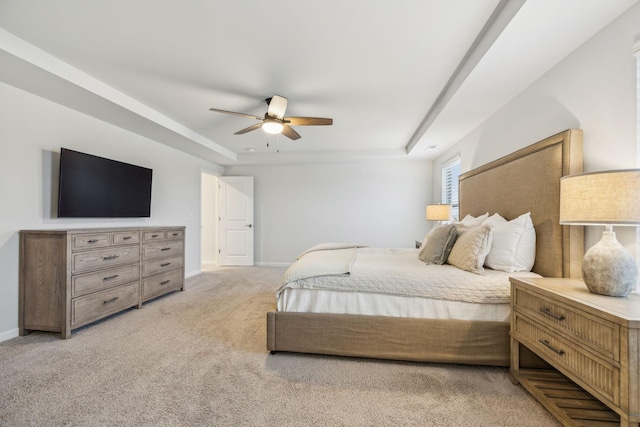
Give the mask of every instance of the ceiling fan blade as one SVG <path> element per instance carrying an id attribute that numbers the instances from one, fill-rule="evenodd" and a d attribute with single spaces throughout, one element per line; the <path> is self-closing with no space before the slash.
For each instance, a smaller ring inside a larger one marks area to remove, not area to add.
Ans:
<path id="1" fill-rule="evenodd" d="M 218 112 L 228 114 L 245 117 L 259 119 L 257 120 L 262 120 L 263 118 L 264 117 L 241 113 L 224 110 L 214 108 L 210 108 L 210 111 Z"/>
<path id="2" fill-rule="evenodd" d="M 267 114 L 272 117 L 275 117 L 281 120 L 283 119 L 287 106 L 288 102 L 287 98 L 282 97 L 277 95 L 275 95 L 270 99 Z"/>
<path id="3" fill-rule="evenodd" d="M 258 124 L 253 125 L 239 131 L 235 132 L 235 135 L 240 135 L 245 134 L 252 131 L 260 128 L 261 126 L 262 128 L 262 123 L 258 123 Z"/>
<path id="4" fill-rule="evenodd" d="M 284 119 L 289 125 L 296 126 L 308 126 L 329 125 L 333 125 L 333 119 L 329 118 L 304 117 L 287 117 Z"/>
<path id="5" fill-rule="evenodd" d="M 301 138 L 301 136 L 292 128 L 289 125 L 285 124 L 283 126 L 282 134 L 289 138 L 289 139 L 296 140 Z"/>

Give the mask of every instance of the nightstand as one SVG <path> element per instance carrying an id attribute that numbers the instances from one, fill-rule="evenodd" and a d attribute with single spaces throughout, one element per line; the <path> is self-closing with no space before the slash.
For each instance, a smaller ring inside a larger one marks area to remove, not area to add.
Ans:
<path id="1" fill-rule="evenodd" d="M 520 383 L 565 426 L 592 425 L 614 425 L 639 427 L 640 421 L 640 297 L 635 294 L 623 299 L 590 293 L 582 281 L 570 279 L 534 278 L 511 278 L 511 363 L 510 374 L 514 384 Z M 526 369 L 520 365 L 520 351 L 523 345 L 550 365 L 553 369 Z"/>

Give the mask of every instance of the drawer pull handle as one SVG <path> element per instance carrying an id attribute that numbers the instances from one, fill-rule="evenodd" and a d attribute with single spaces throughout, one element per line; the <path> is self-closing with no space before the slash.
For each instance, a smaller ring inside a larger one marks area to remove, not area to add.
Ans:
<path id="1" fill-rule="evenodd" d="M 87 241 L 89 242 L 87 243 L 93 244 L 91 243 L 96 243 L 100 240 L 96 239 L 92 239 Z"/>
<path id="2" fill-rule="evenodd" d="M 155 238 L 159 236 L 160 235 L 156 234 L 154 234 L 150 237 Z"/>
<path id="3" fill-rule="evenodd" d="M 103 278 L 103 281 L 111 280 L 119 277 L 119 275 L 117 274 L 115 275 L 114 275 L 106 277 Z"/>
<path id="4" fill-rule="evenodd" d="M 119 257 L 119 255 L 111 255 L 109 256 L 103 257 L 103 260 L 110 260 L 115 259 Z"/>
<path id="5" fill-rule="evenodd" d="M 115 297 L 108 300 L 106 300 L 102 303 L 104 304 L 108 304 L 115 301 L 119 299 L 118 297 Z"/>
<path id="6" fill-rule="evenodd" d="M 564 315 L 560 315 L 553 313 L 550 309 L 543 307 L 544 308 L 540 308 L 540 311 L 558 320 L 564 320 L 565 318 L 565 316 Z"/>
<path id="7" fill-rule="evenodd" d="M 171 282 L 171 280 L 167 280 L 160 282 L 160 285 L 165 285 Z"/>
<path id="8" fill-rule="evenodd" d="M 173 236 L 177 236 L 180 234 L 178 233 L 172 233 Z"/>
<path id="9" fill-rule="evenodd" d="M 167 251 L 171 249 L 171 247 L 165 247 L 160 249 L 162 250 L 160 251 Z"/>
<path id="10" fill-rule="evenodd" d="M 550 341 L 542 339 L 538 341 L 559 355 L 563 355 L 565 353 L 564 350 L 557 349 L 552 346 L 549 342 Z"/>
<path id="11" fill-rule="evenodd" d="M 164 263 L 160 264 L 161 267 L 165 267 L 170 265 L 172 263 L 168 262 L 170 263 Z"/>
<path id="12" fill-rule="evenodd" d="M 131 236 L 127 236 L 123 237 L 123 240 L 128 240 L 132 238 Z"/>

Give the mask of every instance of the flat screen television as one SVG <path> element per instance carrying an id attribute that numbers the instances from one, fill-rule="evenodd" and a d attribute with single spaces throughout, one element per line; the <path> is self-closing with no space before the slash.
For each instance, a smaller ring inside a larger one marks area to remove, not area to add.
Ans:
<path id="1" fill-rule="evenodd" d="M 58 218 L 93 218 L 150 217 L 152 178 L 152 169 L 142 167 L 62 148 L 60 158 L 59 190 L 58 197 Z"/>

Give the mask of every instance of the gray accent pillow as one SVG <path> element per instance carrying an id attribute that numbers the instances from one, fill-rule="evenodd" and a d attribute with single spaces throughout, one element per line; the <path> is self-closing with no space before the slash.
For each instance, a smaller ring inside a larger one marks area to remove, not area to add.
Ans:
<path id="1" fill-rule="evenodd" d="M 438 227 L 428 235 L 428 237 L 422 246 L 418 256 L 420 260 L 421 260 L 428 264 L 436 264 L 441 265 L 445 263 L 457 238 L 457 230 L 455 226 L 451 224 L 447 224 Z"/>

